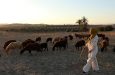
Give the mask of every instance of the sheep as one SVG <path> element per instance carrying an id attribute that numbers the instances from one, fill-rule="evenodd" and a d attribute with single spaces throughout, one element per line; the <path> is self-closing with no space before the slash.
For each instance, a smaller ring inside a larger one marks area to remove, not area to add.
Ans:
<path id="1" fill-rule="evenodd" d="M 3 48 L 6 49 L 7 46 L 12 42 L 16 42 L 16 40 L 8 40 L 10 41 L 6 41 Z"/>
<path id="2" fill-rule="evenodd" d="M 104 38 L 105 36 L 105 34 L 98 34 L 97 33 L 98 37 Z"/>
<path id="3" fill-rule="evenodd" d="M 48 38 L 47 37 L 46 42 L 40 43 L 41 49 L 43 50 L 47 50 L 48 52 L 48 42 L 52 42 L 52 38 Z"/>
<path id="4" fill-rule="evenodd" d="M 61 48 L 62 43 L 59 41 L 57 41 L 54 45 L 52 49 L 54 51 L 56 46 L 57 50 L 58 48 L 62 49 Z"/>
<path id="5" fill-rule="evenodd" d="M 35 43 L 31 43 L 27 44 L 20 52 L 20 56 L 21 55 L 26 51 L 27 51 L 32 55 L 31 51 L 43 52 L 42 51 L 40 45 L 41 44 Z"/>
<path id="6" fill-rule="evenodd" d="M 87 38 L 87 40 L 90 36 L 90 34 L 85 34 L 81 36 L 83 37 L 81 38 Z"/>
<path id="7" fill-rule="evenodd" d="M 57 37 L 53 39 L 53 44 L 61 40 L 61 37 Z"/>
<path id="8" fill-rule="evenodd" d="M 75 33 L 75 34 L 76 39 L 79 35 L 80 34 Z"/>
<path id="9" fill-rule="evenodd" d="M 57 48 L 61 49 L 63 47 L 65 50 L 66 48 L 68 43 L 66 38 L 62 38 L 61 40 L 56 42 L 53 47 L 52 49 L 54 52 L 55 48 L 59 49 Z"/>
<path id="10" fill-rule="evenodd" d="M 115 52 L 115 47 L 114 45 L 113 52 Z"/>
<path id="11" fill-rule="evenodd" d="M 68 35 L 69 39 L 69 40 L 73 40 L 73 36 L 72 35 Z"/>
<path id="12" fill-rule="evenodd" d="M 65 39 L 68 39 L 68 36 L 64 36 Z"/>
<path id="13" fill-rule="evenodd" d="M 52 38 L 47 38 L 46 42 L 50 42 L 48 41 L 52 42 Z"/>
<path id="14" fill-rule="evenodd" d="M 85 45 L 85 41 L 84 40 L 80 40 L 78 41 L 77 41 L 75 45 L 76 49 L 80 50 L 79 49 L 80 46 L 82 50 L 83 45 L 84 47 Z"/>
<path id="15" fill-rule="evenodd" d="M 23 49 L 27 44 L 31 43 L 35 43 L 35 41 L 30 39 L 28 39 L 23 42 L 22 43 Z"/>
<path id="16" fill-rule="evenodd" d="M 12 42 L 6 47 L 5 51 L 7 54 L 7 55 L 11 53 L 12 50 L 17 48 L 20 49 L 22 48 L 22 43 L 19 41 L 15 42 Z"/>
<path id="17" fill-rule="evenodd" d="M 102 51 L 107 50 L 107 46 L 109 46 L 109 38 L 107 37 L 103 37 L 102 41 L 100 43 L 101 52 L 104 52 Z"/>
<path id="18" fill-rule="evenodd" d="M 47 50 L 48 52 L 48 46 L 47 42 L 45 43 L 40 43 L 41 50 Z"/>
<path id="19" fill-rule="evenodd" d="M 76 32 L 75 37 L 78 38 L 82 38 L 82 35 L 81 34 L 77 34 Z"/>
<path id="20" fill-rule="evenodd" d="M 34 40 L 39 43 L 41 42 L 41 37 L 38 37 Z"/>

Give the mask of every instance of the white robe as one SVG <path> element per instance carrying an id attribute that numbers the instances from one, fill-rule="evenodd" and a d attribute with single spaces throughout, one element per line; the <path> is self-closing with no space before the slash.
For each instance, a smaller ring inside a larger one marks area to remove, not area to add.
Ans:
<path id="1" fill-rule="evenodd" d="M 83 71 L 86 72 L 88 72 L 90 70 L 91 66 L 94 71 L 98 71 L 99 69 L 97 60 L 96 56 L 98 52 L 98 44 L 97 46 L 98 40 L 98 36 L 97 35 L 92 39 L 90 39 L 92 40 L 85 45 L 88 47 L 88 51 L 89 51 L 93 50 L 91 51 L 93 52 L 89 53 L 88 54 L 87 64 L 83 67 Z"/>

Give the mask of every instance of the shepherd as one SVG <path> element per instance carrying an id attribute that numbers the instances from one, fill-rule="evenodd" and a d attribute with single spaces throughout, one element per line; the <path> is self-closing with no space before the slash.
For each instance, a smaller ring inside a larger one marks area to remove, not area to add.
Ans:
<path id="1" fill-rule="evenodd" d="M 98 44 L 97 46 L 98 41 L 97 30 L 93 28 L 91 28 L 89 32 L 90 34 L 90 36 L 87 41 L 85 47 L 89 48 L 88 49 L 88 56 L 87 63 L 83 68 L 83 74 L 86 74 L 84 75 L 88 74 L 88 73 L 91 67 L 93 70 L 93 71 L 97 72 L 95 71 L 99 71 L 99 68 L 96 56 L 98 52 Z"/>

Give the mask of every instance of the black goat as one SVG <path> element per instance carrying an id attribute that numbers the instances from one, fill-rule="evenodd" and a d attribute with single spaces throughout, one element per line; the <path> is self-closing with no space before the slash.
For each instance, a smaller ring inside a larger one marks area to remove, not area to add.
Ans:
<path id="1" fill-rule="evenodd" d="M 40 43 L 40 46 L 42 50 L 47 50 L 48 52 L 48 46 L 47 42 L 45 43 Z"/>
<path id="2" fill-rule="evenodd" d="M 50 42 L 48 41 L 52 42 L 52 38 L 48 38 L 47 37 L 46 42 Z"/>
<path id="3" fill-rule="evenodd" d="M 84 45 L 85 47 L 85 41 L 83 40 L 78 41 L 75 45 L 76 49 L 80 50 L 79 49 L 81 46 L 81 50 Z"/>

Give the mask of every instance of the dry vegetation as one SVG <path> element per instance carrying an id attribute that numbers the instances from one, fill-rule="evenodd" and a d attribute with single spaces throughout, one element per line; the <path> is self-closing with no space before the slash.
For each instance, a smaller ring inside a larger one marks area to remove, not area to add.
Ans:
<path id="1" fill-rule="evenodd" d="M 0 52 L 2 56 L 1 58 L 0 56 L 0 75 L 82 75 L 82 68 L 83 66 L 86 62 L 87 57 L 86 54 L 83 55 L 81 61 L 78 61 L 79 56 L 80 52 L 81 51 L 76 51 L 74 46 L 73 46 L 75 42 L 75 37 L 73 41 L 69 41 L 69 47 L 67 50 L 63 51 L 52 51 L 52 45 L 53 44 L 49 43 L 49 52 L 45 51 L 41 53 L 33 52 L 32 51 L 33 55 L 34 56 L 30 56 L 28 52 L 26 52 L 22 55 L 19 55 L 19 51 L 21 50 L 16 49 L 13 51 L 11 55 L 7 56 L 5 54 L 3 48 L 4 43 L 8 40 L 13 39 L 20 41 L 24 41 L 25 39 L 29 39 L 29 38 L 34 40 L 36 37 L 40 36 L 42 37 L 42 41 L 46 41 L 44 40 L 48 37 L 51 37 L 62 36 L 70 34 L 74 35 L 74 32 L 66 32 L 48 33 L 25 33 L 13 32 L 9 32 L 1 31 L 0 34 Z M 100 50 L 97 56 L 98 61 L 99 63 L 101 73 L 96 73 L 92 71 L 91 70 L 90 75 L 115 75 L 115 54 L 112 50 L 113 44 L 115 47 L 115 32 L 101 32 L 107 35 L 110 39 L 110 46 L 108 47 L 108 51 L 106 52 L 101 53 Z"/>

